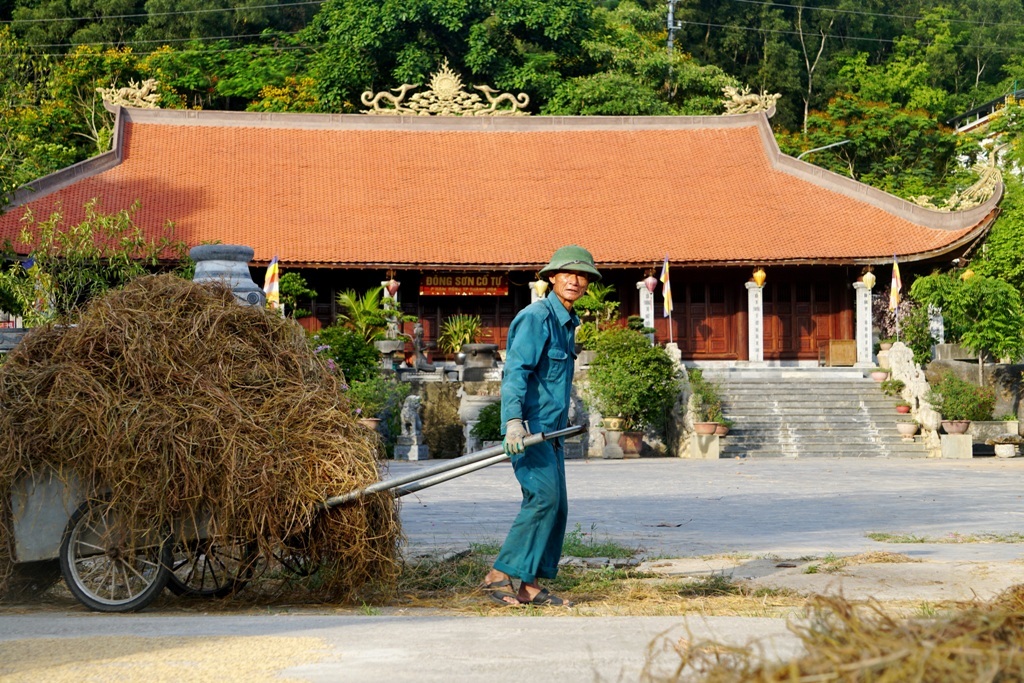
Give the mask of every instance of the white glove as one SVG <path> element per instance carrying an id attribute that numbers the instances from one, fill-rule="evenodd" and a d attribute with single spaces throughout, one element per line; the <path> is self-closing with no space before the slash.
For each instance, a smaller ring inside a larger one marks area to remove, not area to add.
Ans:
<path id="1" fill-rule="evenodd" d="M 503 449 L 506 454 L 510 456 L 517 454 L 521 454 L 525 449 L 524 438 L 530 434 L 521 419 L 510 419 L 506 425 L 506 434 L 503 443 Z"/>

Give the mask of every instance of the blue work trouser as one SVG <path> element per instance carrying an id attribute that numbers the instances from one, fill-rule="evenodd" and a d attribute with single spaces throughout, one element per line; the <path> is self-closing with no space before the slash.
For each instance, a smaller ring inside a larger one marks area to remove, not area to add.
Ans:
<path id="1" fill-rule="evenodd" d="M 527 448 L 521 456 L 513 456 L 513 466 L 523 494 L 523 502 L 494 564 L 495 568 L 508 575 L 516 577 L 527 583 L 533 583 L 538 578 L 556 578 L 564 539 L 568 510 L 563 450 L 546 441 Z"/>

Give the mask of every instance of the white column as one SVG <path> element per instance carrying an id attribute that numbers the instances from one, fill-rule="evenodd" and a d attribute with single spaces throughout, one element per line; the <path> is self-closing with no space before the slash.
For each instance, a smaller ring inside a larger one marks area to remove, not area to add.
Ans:
<path id="1" fill-rule="evenodd" d="M 748 291 L 748 357 L 750 363 L 764 363 L 764 342 L 763 291 L 755 282 L 746 282 L 745 285 Z"/>
<path id="2" fill-rule="evenodd" d="M 863 282 L 857 281 L 853 283 L 856 294 L 855 324 L 857 357 L 856 367 L 873 367 L 872 354 L 872 336 L 871 291 Z"/>
<path id="3" fill-rule="evenodd" d="M 648 290 L 646 284 L 642 281 L 636 283 L 639 294 L 639 308 L 640 316 L 643 320 L 645 327 L 654 328 L 654 293 Z M 653 342 L 653 334 L 647 334 L 648 338 Z"/>

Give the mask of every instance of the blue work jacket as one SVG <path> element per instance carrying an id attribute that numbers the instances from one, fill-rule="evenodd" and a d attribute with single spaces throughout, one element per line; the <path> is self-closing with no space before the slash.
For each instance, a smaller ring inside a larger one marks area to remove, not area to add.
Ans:
<path id="1" fill-rule="evenodd" d="M 553 293 L 546 298 L 530 304 L 515 317 L 509 328 L 506 356 L 502 386 L 502 434 L 509 419 L 519 418 L 527 422 L 531 433 L 546 432 L 566 427 L 574 369 L 575 349 L 575 329 L 579 324 L 579 317 L 567 310 Z"/>

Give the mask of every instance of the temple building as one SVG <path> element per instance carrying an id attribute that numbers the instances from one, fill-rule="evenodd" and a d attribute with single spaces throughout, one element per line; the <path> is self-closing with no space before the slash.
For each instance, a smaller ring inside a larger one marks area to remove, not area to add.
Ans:
<path id="1" fill-rule="evenodd" d="M 870 361 L 870 290 L 861 278 L 870 266 L 884 288 L 894 256 L 906 276 L 949 264 L 976 245 L 997 215 L 1002 186 L 968 210 L 946 211 L 922 207 L 779 152 L 765 111 L 706 117 L 421 116 L 402 109 L 402 91 L 393 110 L 378 109 L 380 98 L 364 101 L 376 115 L 321 115 L 149 109 L 117 106 L 113 150 L 43 178 L 19 192 L 0 218 L 0 237 L 16 241 L 26 209 L 43 218 L 59 207 L 69 225 L 82 219 L 84 203 L 98 197 L 105 212 L 141 203 L 135 222 L 154 236 L 173 221 L 176 237 L 192 245 L 216 242 L 252 246 L 257 269 L 277 256 L 283 272 L 300 271 L 316 291 L 315 324 L 328 324 L 336 317 L 336 294 L 350 288 L 361 292 L 391 278 L 401 283 L 398 297 L 404 311 L 421 319 L 429 342 L 449 315 L 467 313 L 481 316 L 487 341 L 504 346 L 512 316 L 532 299 L 531 282 L 556 248 L 573 242 L 589 249 L 619 299 L 621 316 L 642 315 L 656 327 L 656 341 L 678 343 L 683 360 L 754 362 L 817 361 L 832 340 L 856 340 L 858 361 Z M 668 257 L 674 306 L 666 318 L 660 284 L 650 293 L 643 280 L 657 274 Z"/>

